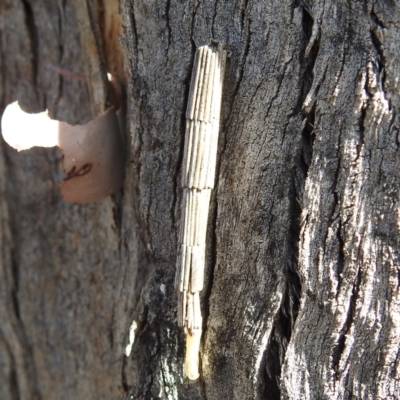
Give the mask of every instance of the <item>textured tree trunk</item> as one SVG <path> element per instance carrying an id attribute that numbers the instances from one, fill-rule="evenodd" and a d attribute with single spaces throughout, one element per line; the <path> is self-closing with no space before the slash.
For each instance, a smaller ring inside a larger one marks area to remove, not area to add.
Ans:
<path id="1" fill-rule="evenodd" d="M 88 206 L 65 203 L 57 190 L 63 175 L 60 150 L 36 148 L 19 153 L 1 141 L 0 151 L 0 400 L 86 399 L 400 399 L 399 343 L 400 339 L 400 125 L 397 109 L 400 104 L 400 6 L 392 0 L 364 1 L 215 0 L 211 1 L 69 0 L 0 0 L 0 113 L 15 99 L 30 113 L 48 109 L 52 117 L 72 124 L 84 123 L 101 114 L 114 103 L 124 115 L 127 159 L 123 192 Z M 174 285 L 181 196 L 180 177 L 185 129 L 185 113 L 195 49 L 213 39 L 225 43 L 230 53 L 225 76 L 216 180 L 208 222 L 206 283 L 202 295 L 203 331 L 200 380 L 192 382 L 183 376 L 184 334 L 177 326 L 177 294 Z M 113 76 L 114 90 L 107 81 L 107 71 Z M 130 355 L 125 347 L 134 340 Z"/>

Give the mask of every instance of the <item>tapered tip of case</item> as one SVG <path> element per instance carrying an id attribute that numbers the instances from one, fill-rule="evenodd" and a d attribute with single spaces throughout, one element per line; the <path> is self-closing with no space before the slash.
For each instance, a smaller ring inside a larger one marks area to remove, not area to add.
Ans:
<path id="1" fill-rule="evenodd" d="M 186 344 L 185 367 L 185 375 L 191 380 L 195 380 L 199 378 L 199 354 L 201 335 L 202 334 L 201 329 L 197 329 L 192 331 L 192 333 L 186 333 Z"/>

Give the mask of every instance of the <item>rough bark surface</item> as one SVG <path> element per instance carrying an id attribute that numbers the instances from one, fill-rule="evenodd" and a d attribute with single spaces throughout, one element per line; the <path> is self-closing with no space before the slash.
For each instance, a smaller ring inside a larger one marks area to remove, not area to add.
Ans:
<path id="1" fill-rule="evenodd" d="M 400 7 L 395 1 L 254 1 L 250 0 L 182 1 L 112 1 L 0 0 L 0 110 L 17 99 L 26 111 L 35 112 L 48 108 L 52 117 L 72 123 L 84 123 L 117 103 L 126 111 L 127 166 L 123 193 L 89 205 L 63 203 L 57 188 L 63 176 L 59 150 L 36 148 L 18 153 L 2 141 L 0 147 L 0 399 L 266 399 L 400 399 L 399 343 L 400 339 L 400 141 L 398 120 L 400 64 Z M 195 49 L 212 39 L 225 43 L 230 53 L 225 77 L 216 181 L 208 224 L 206 287 L 202 294 L 203 332 L 200 380 L 191 383 L 183 375 L 184 337 L 176 322 L 177 294 L 174 285 L 181 196 L 180 181 L 187 98 Z M 131 355 L 124 354 L 131 326 L 137 327 Z M 113 75 L 114 91 L 107 80 L 107 71 Z"/>

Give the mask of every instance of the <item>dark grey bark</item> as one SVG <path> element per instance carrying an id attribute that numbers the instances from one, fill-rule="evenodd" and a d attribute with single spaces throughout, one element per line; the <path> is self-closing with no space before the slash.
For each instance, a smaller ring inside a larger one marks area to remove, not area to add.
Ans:
<path id="1" fill-rule="evenodd" d="M 400 7 L 394 1 L 173 1 L 69 2 L 0 0 L 0 108 L 17 99 L 30 112 L 48 108 L 52 117 L 72 123 L 84 123 L 117 102 L 126 105 L 127 164 L 123 193 L 89 205 L 66 204 L 57 191 L 62 174 L 58 149 L 33 149 L 19 153 L 1 142 L 0 179 L 0 399 L 198 399 L 395 399 L 400 398 L 399 377 L 400 305 L 400 225 L 399 76 Z M 185 109 L 195 48 L 213 39 L 226 43 L 231 54 L 226 71 L 218 157 L 218 172 L 209 215 L 206 286 L 201 298 L 204 321 L 200 379 L 193 383 L 183 377 L 184 336 L 176 322 L 177 297 L 174 285 L 181 193 L 179 184 L 184 134 Z M 137 327 L 131 356 L 123 355 L 133 321 Z M 54 66 L 86 76 L 85 82 L 55 72 Z M 106 71 L 113 74 L 117 95 L 107 83 Z"/>

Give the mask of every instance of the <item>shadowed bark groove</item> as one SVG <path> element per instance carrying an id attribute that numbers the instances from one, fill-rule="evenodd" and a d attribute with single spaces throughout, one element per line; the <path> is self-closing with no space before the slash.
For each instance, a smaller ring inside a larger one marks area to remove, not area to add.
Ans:
<path id="1" fill-rule="evenodd" d="M 87 206 L 63 202 L 57 189 L 63 177 L 59 150 L 35 148 L 19 153 L 0 141 L 0 399 L 10 400 L 123 399 L 349 399 L 400 398 L 399 372 L 400 318 L 400 137 L 398 121 L 400 61 L 400 6 L 394 1 L 235 0 L 229 1 L 112 0 L 64 1 L 3 0 L 0 4 L 0 111 L 16 99 L 29 113 L 48 109 L 52 117 L 72 123 L 83 123 L 103 113 L 111 105 L 120 106 L 128 154 L 123 192 Z M 180 182 L 186 106 L 195 49 L 214 40 L 224 43 L 230 53 L 225 76 L 216 180 L 208 220 L 205 287 L 201 295 L 204 334 L 201 349 L 201 379 L 192 383 L 183 375 L 184 337 L 176 322 L 177 294 L 174 286 L 181 197 Z"/>

